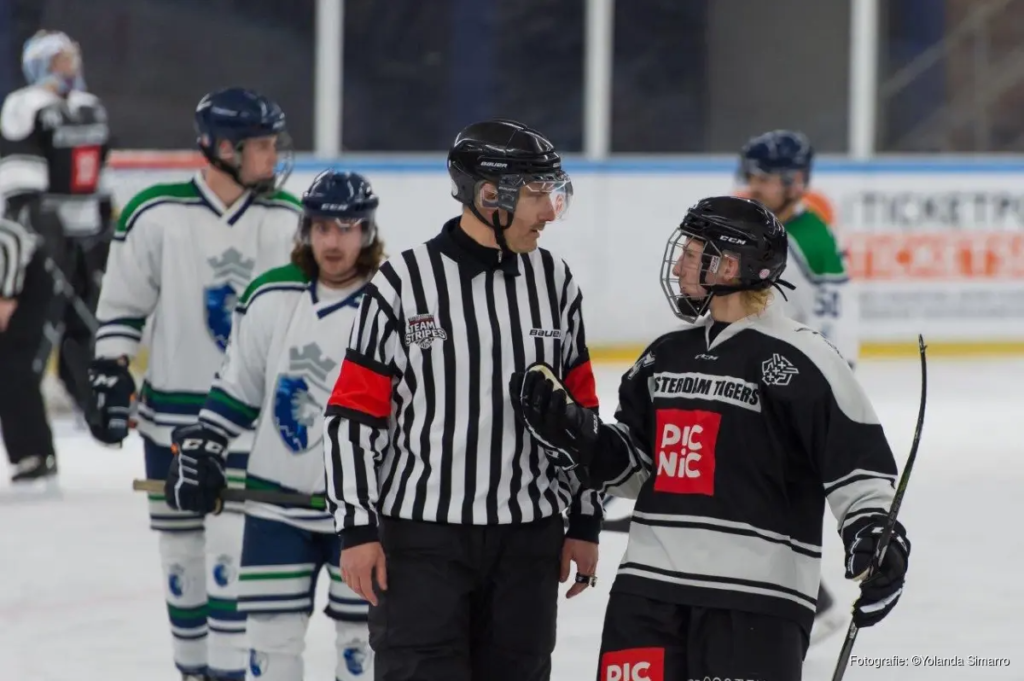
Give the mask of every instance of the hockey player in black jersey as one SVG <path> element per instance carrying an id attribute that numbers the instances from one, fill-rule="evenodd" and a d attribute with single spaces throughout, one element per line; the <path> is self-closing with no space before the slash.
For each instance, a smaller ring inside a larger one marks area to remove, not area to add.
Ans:
<path id="1" fill-rule="evenodd" d="M 0 334 L 0 421 L 5 426 L 4 439 L 15 482 L 53 476 L 56 471 L 55 451 L 38 384 L 52 349 L 58 348 L 58 376 L 79 409 L 86 411 L 90 394 L 87 372 L 91 352 L 93 317 L 113 223 L 111 198 L 101 182 L 110 146 L 106 112 L 98 98 L 84 90 L 79 47 L 65 33 L 41 31 L 24 44 L 22 64 L 27 86 L 8 94 L 0 112 L 0 216 L 18 223 L 38 247 L 26 267 L 16 299 L 0 300 L 0 307 L 17 307 L 6 330 Z M 70 295 L 79 299 L 72 307 Z"/>
<path id="2" fill-rule="evenodd" d="M 788 258 L 786 230 L 763 205 L 747 199 L 716 196 L 693 205 L 667 244 L 662 270 L 663 288 L 675 314 L 693 326 L 660 336 L 622 378 L 614 423 L 602 424 L 594 412 L 576 405 L 541 365 L 513 375 L 510 384 L 521 420 L 562 468 L 584 468 L 592 486 L 608 494 L 637 498 L 628 543 L 607 607 L 601 645 L 600 680 L 718 678 L 799 681 L 818 595 L 824 505 L 831 507 L 845 546 L 846 578 L 863 580 L 894 494 L 897 467 L 877 416 L 846 361 L 822 336 L 785 316 L 771 297 Z M 901 595 L 911 546 L 899 522 L 879 571 L 862 582 L 852 618 L 860 628 L 874 625 L 892 610 Z"/>

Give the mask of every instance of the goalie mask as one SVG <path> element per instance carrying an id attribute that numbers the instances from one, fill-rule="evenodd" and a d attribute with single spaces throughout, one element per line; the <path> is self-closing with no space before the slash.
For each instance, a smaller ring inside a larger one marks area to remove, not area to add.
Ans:
<path id="1" fill-rule="evenodd" d="M 22 54 L 22 70 L 27 83 L 33 86 L 53 86 L 60 95 L 64 95 L 73 90 L 85 91 L 86 87 L 82 74 L 81 53 L 79 45 L 63 32 L 54 32 L 40 31 L 24 43 Z"/>
<path id="2" fill-rule="evenodd" d="M 779 278 L 786 267 L 788 248 L 787 234 L 782 224 L 762 205 L 752 200 L 725 196 L 704 199 L 690 208 L 667 242 L 661 270 L 662 288 L 676 317 L 693 324 L 707 312 L 713 297 L 748 290 L 762 290 L 771 287 L 793 287 Z M 730 259 L 737 263 L 736 274 L 727 280 L 723 278 L 725 261 Z"/>

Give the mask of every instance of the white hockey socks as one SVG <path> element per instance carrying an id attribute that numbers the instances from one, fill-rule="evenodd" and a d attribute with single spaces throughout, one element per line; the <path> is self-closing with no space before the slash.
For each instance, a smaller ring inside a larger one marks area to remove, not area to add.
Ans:
<path id="1" fill-rule="evenodd" d="M 176 666 L 184 673 L 204 673 L 207 665 L 207 599 L 205 572 L 204 532 L 200 531 L 172 532 L 159 532 L 159 543 L 168 611 L 173 642 L 173 655 Z"/>

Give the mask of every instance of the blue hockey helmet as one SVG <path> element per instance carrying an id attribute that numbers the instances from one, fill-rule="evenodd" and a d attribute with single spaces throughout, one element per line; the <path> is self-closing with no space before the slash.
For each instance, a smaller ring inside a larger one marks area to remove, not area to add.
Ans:
<path id="1" fill-rule="evenodd" d="M 195 126 L 198 146 L 207 160 L 215 167 L 231 175 L 238 184 L 259 193 L 271 193 L 281 187 L 290 175 L 293 164 L 291 141 L 287 131 L 285 115 L 279 105 L 269 98 L 254 91 L 237 87 L 232 87 L 208 93 L 200 101 L 195 110 Z M 279 156 L 277 172 L 271 177 L 252 182 L 243 182 L 240 176 L 242 148 L 248 139 L 276 136 Z M 218 147 L 221 141 L 229 141 L 235 150 L 235 163 L 229 162 L 219 156 Z"/>
<path id="2" fill-rule="evenodd" d="M 335 220 L 339 224 L 359 224 L 362 230 L 364 248 L 373 244 L 377 237 L 376 211 L 379 205 L 379 198 L 374 192 L 368 180 L 358 173 L 327 170 L 317 175 L 310 186 L 302 196 L 303 215 L 300 233 L 303 240 L 308 240 L 313 219 L 324 219 Z"/>
<path id="3" fill-rule="evenodd" d="M 775 130 L 751 138 L 744 146 L 740 154 L 739 176 L 745 182 L 751 175 L 762 174 L 780 175 L 787 186 L 793 181 L 795 173 L 802 172 L 805 183 L 809 183 L 814 153 L 812 146 L 807 136 L 800 132 L 787 130 Z"/>
<path id="4" fill-rule="evenodd" d="M 22 71 L 27 83 L 34 86 L 53 85 L 62 96 L 73 90 L 85 90 L 86 86 L 82 74 L 80 46 L 63 32 L 53 32 L 41 30 L 24 43 L 22 53 Z M 54 72 L 54 59 L 61 54 L 67 55 L 69 69 L 67 73 Z"/>

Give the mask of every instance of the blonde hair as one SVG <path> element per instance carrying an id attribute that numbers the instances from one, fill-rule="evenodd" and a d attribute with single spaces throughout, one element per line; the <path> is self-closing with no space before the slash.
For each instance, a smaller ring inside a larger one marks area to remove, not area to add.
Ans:
<path id="1" fill-rule="evenodd" d="M 745 311 L 750 315 L 762 313 L 770 302 L 773 297 L 773 291 L 769 288 L 755 290 L 746 290 L 739 292 L 741 303 Z"/>

